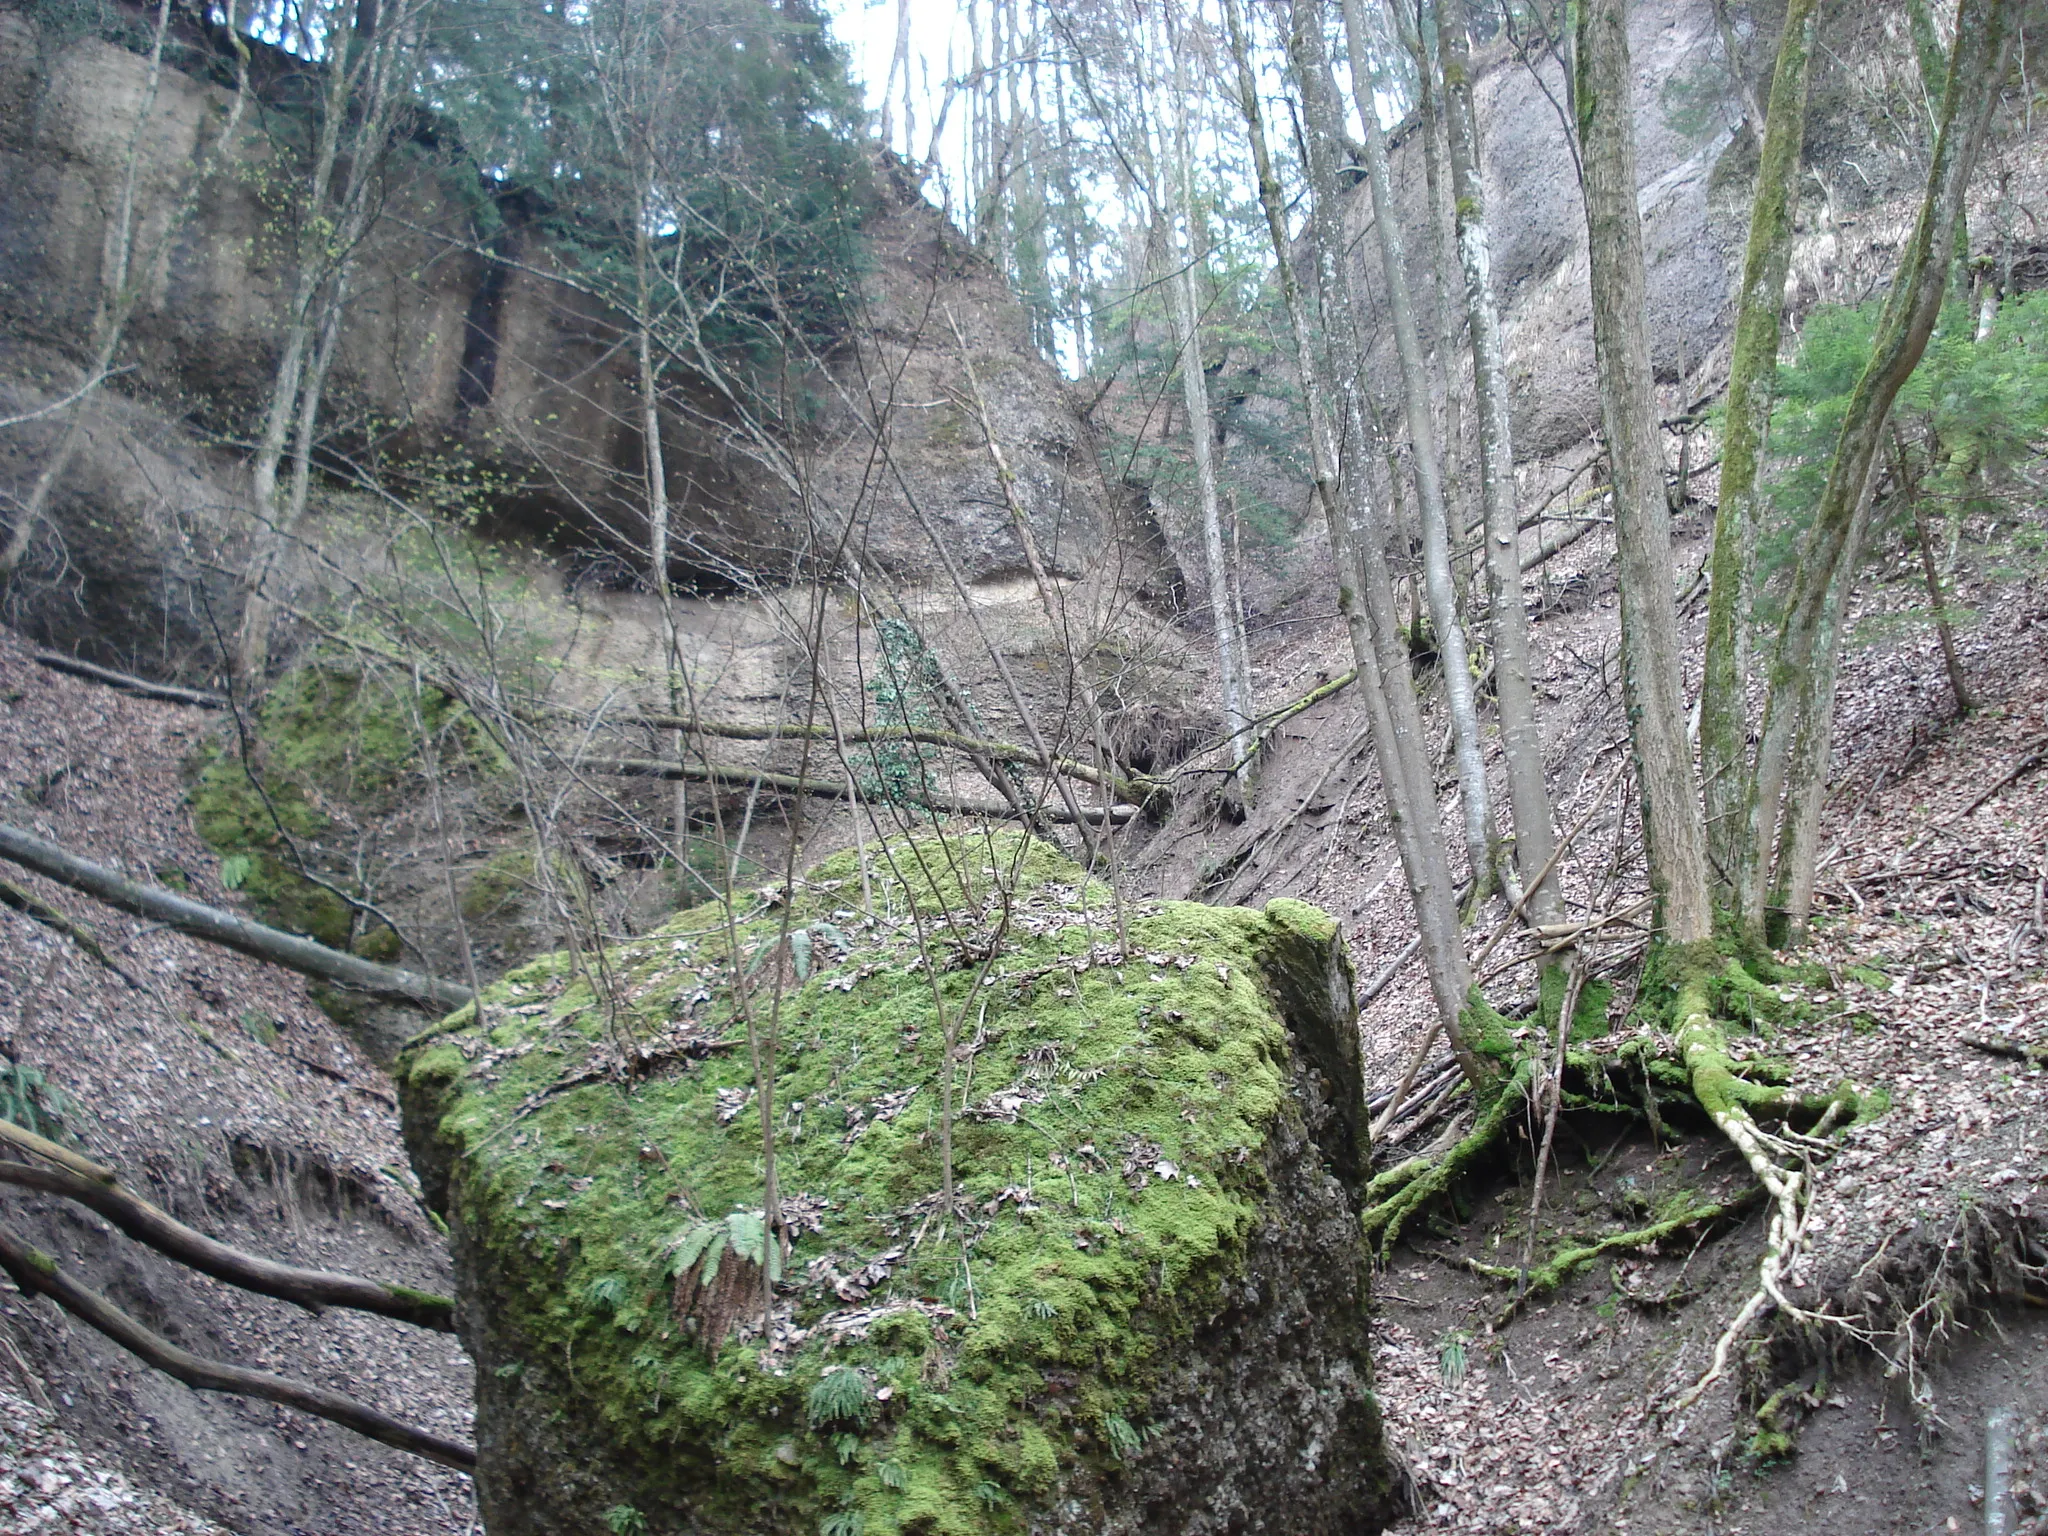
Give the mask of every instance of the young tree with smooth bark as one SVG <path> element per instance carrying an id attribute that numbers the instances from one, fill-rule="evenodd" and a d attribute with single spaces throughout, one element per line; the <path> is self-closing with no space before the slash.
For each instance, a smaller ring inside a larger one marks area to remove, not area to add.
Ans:
<path id="1" fill-rule="evenodd" d="M 1611 475 L 1622 612 L 1623 680 L 1641 791 L 1649 870 L 1664 935 L 1681 945 L 1711 937 L 1712 921 L 1701 811 L 1687 727 L 1672 571 L 1669 509 L 1648 338 L 1645 273 L 1638 200 L 1626 0 L 1581 0 L 1577 17 L 1575 107 L 1589 243 L 1593 327 L 1601 404 Z"/>
<path id="2" fill-rule="evenodd" d="M 1813 872 L 1778 830 L 1781 817 L 1791 826 L 1813 812 L 1800 806 L 1825 788 L 1826 757 L 1815 748 L 1832 710 L 1835 666 L 1843 625 L 1828 621 L 1843 600 L 1860 551 L 1864 500 L 1893 402 L 1923 355 L 1944 301 L 1971 175 L 1998 102 L 2017 38 L 2019 6 L 2013 0 L 1962 0 L 1923 203 L 1878 322 L 1871 356 L 1850 397 L 1821 498 L 1801 551 L 1772 658 L 1767 699 L 1746 829 L 1751 854 L 1740 891 L 1742 921 L 1753 933 L 1764 934 L 1773 915 L 1793 934 L 1804 928 Z M 1804 733 L 1811 733 L 1805 751 L 1796 750 Z"/>
<path id="3" fill-rule="evenodd" d="M 1402 386 L 1403 420 L 1420 522 L 1425 590 L 1441 663 L 1460 787 L 1463 828 L 1476 898 L 1488 894 L 1496 882 L 1498 835 L 1490 800 L 1473 673 L 1451 565 L 1449 517 L 1432 408 L 1432 390 L 1408 283 L 1405 240 L 1394 196 L 1385 139 L 1374 104 L 1378 81 L 1366 72 L 1374 52 L 1368 39 L 1362 0 L 1343 0 L 1342 10 L 1353 73 L 1353 93 L 1364 136 L 1363 147 L 1377 249 Z M 1357 294 L 1348 291 L 1353 280 L 1346 262 L 1346 283 L 1355 328 L 1363 329 Z M 1323 82 L 1303 83 L 1304 94 L 1323 88 Z"/>
<path id="4" fill-rule="evenodd" d="M 1245 27 L 1235 0 L 1224 0 L 1223 9 L 1236 75 L 1238 102 L 1252 151 L 1259 196 L 1276 262 L 1274 275 L 1302 373 L 1316 499 L 1323 511 L 1338 564 L 1339 602 L 1352 646 L 1389 813 L 1414 909 L 1438 1021 L 1465 1075 L 1478 1087 L 1491 1085 L 1494 1076 L 1478 1055 L 1463 1024 L 1473 986 L 1429 768 L 1421 743 L 1421 724 L 1384 549 L 1386 532 L 1355 454 L 1364 452 L 1363 413 L 1356 392 L 1357 370 L 1342 368 L 1330 344 L 1349 342 L 1348 357 L 1356 359 L 1356 339 L 1314 335 L 1295 273 L 1285 199 L 1273 164 Z M 1310 245 L 1325 326 L 1346 313 L 1337 266 L 1343 250 L 1334 104 L 1325 91 L 1316 93 L 1305 135 L 1313 200 Z M 1321 79 L 1328 68 L 1312 6 L 1305 0 L 1296 7 L 1289 44 L 1301 78 Z M 1334 405 L 1340 401 L 1355 460 L 1343 474 Z"/>
<path id="5" fill-rule="evenodd" d="M 1532 680 L 1531 639 L 1523 593 L 1512 426 L 1512 397 L 1499 304 L 1493 290 L 1490 231 L 1478 151 L 1478 125 L 1472 86 L 1469 20 L 1465 0 L 1440 0 L 1437 38 L 1443 74 L 1443 106 L 1456 238 L 1473 364 L 1484 553 L 1500 730 L 1515 836 L 1515 856 L 1532 918 L 1541 925 L 1565 920 L 1558 879 L 1539 873 L 1552 867 L 1557 844 L 1553 809 L 1545 777 L 1542 732 Z"/>

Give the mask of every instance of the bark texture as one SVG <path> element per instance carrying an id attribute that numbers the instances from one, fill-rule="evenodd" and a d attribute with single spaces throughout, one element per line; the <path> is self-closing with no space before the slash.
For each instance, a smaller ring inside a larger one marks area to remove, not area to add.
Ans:
<path id="1" fill-rule="evenodd" d="M 1748 695 L 1747 636 L 1758 526 L 1757 472 L 1770 416 L 1806 118 L 1810 60 L 1820 13 L 1820 0 L 1789 0 L 1772 85 L 1748 235 L 1733 344 L 1713 547 L 1699 735 L 1707 846 L 1716 889 L 1724 903 L 1732 902 L 1744 846 L 1742 816 L 1749 768 L 1747 754 Z"/>
<path id="2" fill-rule="evenodd" d="M 1626 0 L 1584 0 L 1578 14 L 1576 109 L 1589 239 L 1593 327 L 1603 417 L 1611 469 L 1622 610 L 1624 683 L 1642 797 L 1651 879 L 1666 936 L 1680 944 L 1709 937 L 1711 918 L 1702 821 L 1686 724 L 1671 563 L 1669 513 L 1647 332 L 1646 291 L 1635 160 Z"/>

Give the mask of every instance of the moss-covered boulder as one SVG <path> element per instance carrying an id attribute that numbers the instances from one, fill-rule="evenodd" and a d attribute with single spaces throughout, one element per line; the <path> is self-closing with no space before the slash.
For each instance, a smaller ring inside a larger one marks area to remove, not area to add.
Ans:
<path id="1" fill-rule="evenodd" d="M 1347 1533 L 1379 1530 L 1393 1501 L 1368 1361 L 1367 1272 L 1355 1207 L 1366 1137 L 1350 972 L 1331 920 L 1290 900 L 1259 910 L 1126 903 L 1122 940 L 1108 891 L 1042 844 L 1002 834 L 920 838 L 825 863 L 786 902 L 769 893 L 695 910 L 593 963 L 553 956 L 518 971 L 409 1050 L 399 1069 L 412 1155 L 454 1235 L 466 1339 L 478 1366 L 479 1489 L 492 1536 L 623 1532 L 756 1533 Z M 783 1237 L 764 1238 L 764 1079 Z"/>

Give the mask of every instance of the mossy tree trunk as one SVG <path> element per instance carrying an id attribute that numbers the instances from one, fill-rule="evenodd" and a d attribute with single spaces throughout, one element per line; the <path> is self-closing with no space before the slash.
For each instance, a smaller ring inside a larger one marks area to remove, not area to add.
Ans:
<path id="1" fill-rule="evenodd" d="M 1671 562 L 1669 514 L 1647 331 L 1646 288 L 1638 200 L 1626 0 L 1584 0 L 1578 11 L 1576 113 L 1590 254 L 1593 326 L 1603 418 L 1611 469 L 1622 610 L 1624 683 L 1640 785 L 1650 875 L 1666 936 L 1679 944 L 1705 940 L 1712 929 L 1701 811 L 1686 724 Z"/>
<path id="2" fill-rule="evenodd" d="M 1806 118 L 1810 62 L 1820 11 L 1819 0 L 1789 0 L 1771 90 L 1738 301 L 1722 448 L 1719 501 L 1715 521 L 1699 734 L 1707 848 L 1714 886 L 1722 906 L 1732 905 L 1745 848 L 1741 822 L 1748 775 L 1748 638 L 1759 519 L 1758 467 L 1770 419 Z"/>
<path id="3" fill-rule="evenodd" d="M 1810 883 L 1810 872 L 1779 870 L 1763 850 L 1779 847 L 1778 824 L 1787 809 L 1795 745 L 1815 714 L 1833 709 L 1834 664 L 1842 627 L 1826 622 L 1838 575 L 1852 575 L 1859 512 L 1892 404 L 1923 354 L 1947 291 L 1950 256 L 1973 168 L 1996 107 L 2017 32 L 2014 0 L 1963 0 L 1957 19 L 1957 38 L 1941 106 L 1941 122 L 1921 210 L 1879 320 L 1869 361 L 1851 394 L 1822 494 L 1801 551 L 1773 656 L 1754 789 L 1749 798 L 1746 834 L 1755 853 L 1745 872 L 1740 911 L 1745 925 L 1758 934 L 1765 928 L 1769 892 Z M 1796 927 L 1805 914 L 1785 914 Z"/>

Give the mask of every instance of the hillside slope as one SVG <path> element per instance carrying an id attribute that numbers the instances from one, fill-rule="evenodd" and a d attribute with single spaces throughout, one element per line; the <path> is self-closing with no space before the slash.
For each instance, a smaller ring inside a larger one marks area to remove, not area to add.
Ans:
<path id="1" fill-rule="evenodd" d="M 389 1083 L 310 1001 L 300 979 L 127 918 L 11 868 L 1 873 L 88 929 L 119 972 L 9 905 L 0 910 L 0 1064 L 17 1086 L 36 1083 L 45 1117 L 180 1218 L 227 1242 L 284 1260 L 363 1273 L 445 1293 L 450 1285 L 445 1246 L 413 1192 Z M 286 1409 L 191 1391 L 146 1368 L 43 1303 L 10 1293 L 0 1312 L 0 1387 L 47 1402 L 70 1433 L 141 1483 L 249 1536 L 460 1533 L 471 1529 L 468 1479 Z M 229 906 L 216 861 L 192 833 L 179 768 L 212 721 L 204 712 L 136 699 L 38 667 L 17 639 L 0 632 L 0 816 L 88 855 Z M 231 1289 L 162 1261 L 76 1208 L 11 1190 L 0 1192 L 0 1219 L 140 1319 L 191 1351 L 341 1388 L 411 1422 L 460 1438 L 468 1435 L 469 1365 L 453 1338 L 351 1313 L 321 1315 Z"/>

